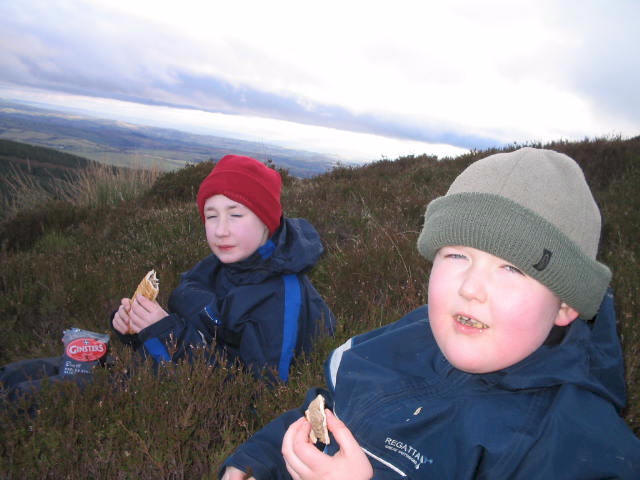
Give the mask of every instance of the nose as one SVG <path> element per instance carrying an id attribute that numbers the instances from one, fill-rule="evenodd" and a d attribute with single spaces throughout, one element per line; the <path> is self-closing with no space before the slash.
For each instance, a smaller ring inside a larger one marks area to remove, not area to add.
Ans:
<path id="1" fill-rule="evenodd" d="M 467 300 L 472 301 L 484 302 L 487 298 L 487 294 L 485 285 L 486 279 L 477 268 L 473 266 L 463 273 L 459 290 L 460 295 Z"/>
<path id="2" fill-rule="evenodd" d="M 228 221 L 224 215 L 220 215 L 216 224 L 215 228 L 215 232 L 216 236 L 221 237 L 228 235 Z"/>

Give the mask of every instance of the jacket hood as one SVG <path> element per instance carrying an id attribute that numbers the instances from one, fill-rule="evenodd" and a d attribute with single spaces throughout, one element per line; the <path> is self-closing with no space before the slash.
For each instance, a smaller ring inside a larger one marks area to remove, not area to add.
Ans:
<path id="1" fill-rule="evenodd" d="M 626 393 L 622 350 L 617 335 L 613 295 L 610 290 L 605 295 L 596 318 L 590 323 L 579 318 L 570 324 L 563 339 L 557 345 L 544 345 L 524 360 L 502 371 L 482 375 L 483 380 L 509 390 L 514 390 L 547 387 L 564 384 L 572 384 L 593 392 L 611 401 L 619 411 L 626 405 Z"/>
<path id="2" fill-rule="evenodd" d="M 313 267 L 321 257 L 324 251 L 318 232 L 307 220 L 300 218 L 283 218 L 280 227 L 266 243 L 245 260 L 226 265 L 226 269 L 236 283 L 259 283 L 270 277 L 286 274 L 304 273 Z"/>

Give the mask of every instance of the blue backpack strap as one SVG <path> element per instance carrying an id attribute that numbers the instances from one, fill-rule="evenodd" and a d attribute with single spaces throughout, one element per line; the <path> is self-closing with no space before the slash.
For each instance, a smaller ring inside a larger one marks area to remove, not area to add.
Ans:
<path id="1" fill-rule="evenodd" d="M 153 357 L 156 362 L 166 361 L 170 361 L 171 358 L 164 344 L 157 338 L 150 338 L 144 342 L 144 346 L 148 353 Z"/>
<path id="2" fill-rule="evenodd" d="M 288 380 L 289 370 L 294 355 L 297 342 L 298 332 L 298 321 L 301 305 L 301 290 L 299 281 L 296 274 L 288 274 L 283 276 L 284 288 L 284 319 L 282 348 L 278 370 L 280 378 L 285 382 Z"/>

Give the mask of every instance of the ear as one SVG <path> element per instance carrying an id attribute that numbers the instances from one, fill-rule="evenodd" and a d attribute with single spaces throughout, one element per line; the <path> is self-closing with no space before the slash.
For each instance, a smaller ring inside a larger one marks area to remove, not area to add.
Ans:
<path id="1" fill-rule="evenodd" d="M 567 326 L 573 322 L 579 315 L 577 311 L 563 302 L 561 303 L 556 317 L 555 324 L 557 326 Z"/>

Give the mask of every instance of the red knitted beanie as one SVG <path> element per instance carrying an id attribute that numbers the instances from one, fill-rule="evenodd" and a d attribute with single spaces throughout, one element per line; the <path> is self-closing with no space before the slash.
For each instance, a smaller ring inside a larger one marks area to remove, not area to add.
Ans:
<path id="1" fill-rule="evenodd" d="M 279 228 L 282 212 L 280 197 L 282 184 L 280 174 L 262 163 L 250 157 L 234 155 L 225 155 L 215 166 L 211 172 L 201 183 L 197 196 L 197 204 L 201 217 L 204 223 L 204 205 L 207 199 L 217 194 L 221 194 L 249 208 L 267 227 L 271 236 Z"/>

